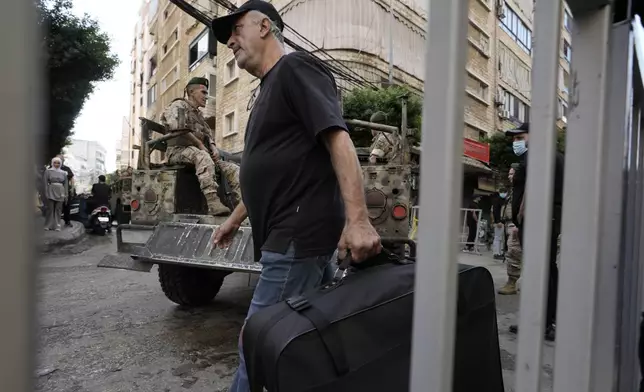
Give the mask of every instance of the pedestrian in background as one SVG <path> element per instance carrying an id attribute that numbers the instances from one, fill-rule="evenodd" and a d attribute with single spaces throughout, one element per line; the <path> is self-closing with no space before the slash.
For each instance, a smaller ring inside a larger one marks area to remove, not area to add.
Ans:
<path id="1" fill-rule="evenodd" d="M 65 156 L 61 155 L 56 156 L 62 161 L 60 169 L 66 172 L 68 180 L 67 188 L 68 196 L 66 201 L 63 205 L 63 219 L 66 227 L 71 227 L 70 206 L 70 200 L 73 194 L 73 180 L 74 176 L 73 171 L 69 167 L 64 164 L 64 157 Z"/>
<path id="2" fill-rule="evenodd" d="M 475 250 L 474 247 L 478 233 L 479 217 L 479 207 L 478 203 L 479 199 L 477 198 L 471 201 L 466 212 L 466 224 L 468 228 L 468 236 L 466 242 L 465 251 L 471 251 Z"/>
<path id="3" fill-rule="evenodd" d="M 564 175 L 564 155 L 558 150 L 555 155 L 554 170 L 554 186 L 552 200 L 551 233 L 550 241 L 549 258 L 548 295 L 546 312 L 545 339 L 551 341 L 555 340 L 555 329 L 558 287 L 558 272 L 557 259 L 559 236 L 561 232 L 561 225 Z M 530 128 L 528 123 L 524 123 L 520 127 L 506 131 L 506 135 L 513 138 L 513 150 L 520 160 L 519 166 L 513 179 L 514 189 L 514 197 L 518 196 L 517 191 L 521 193 L 521 200 L 514 200 L 512 204 L 513 218 L 519 229 L 519 235 L 522 245 L 526 239 L 523 235 L 525 224 L 524 220 L 525 202 L 525 187 L 527 176 L 528 149 Z M 510 326 L 510 332 L 517 333 L 519 328 L 515 325 Z M 515 209 L 518 205 L 519 210 L 515 215 Z"/>
<path id="4" fill-rule="evenodd" d="M 494 195 L 492 202 L 491 220 L 494 230 L 494 236 L 492 249 L 493 253 L 493 258 L 499 260 L 503 260 L 504 256 L 503 254 L 504 246 L 503 244 L 505 235 L 504 234 L 504 225 L 501 214 L 507 193 L 504 187 Z"/>
<path id="5" fill-rule="evenodd" d="M 43 175 L 43 186 L 47 203 L 47 209 L 45 225 L 45 230 L 51 230 L 60 231 L 61 228 L 60 223 L 63 204 L 67 201 L 68 195 L 68 177 L 67 173 L 61 169 L 62 161 L 60 158 L 56 157 L 52 159 L 50 168 L 46 169 Z"/>

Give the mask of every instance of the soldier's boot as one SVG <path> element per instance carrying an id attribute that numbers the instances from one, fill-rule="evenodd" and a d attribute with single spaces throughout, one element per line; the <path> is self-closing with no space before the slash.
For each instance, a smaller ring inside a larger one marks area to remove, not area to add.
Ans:
<path id="1" fill-rule="evenodd" d="M 206 198 L 210 215 L 217 216 L 222 216 L 229 215 L 231 212 L 229 208 L 224 205 L 214 192 L 211 194 L 206 194 Z"/>
<path id="2" fill-rule="evenodd" d="M 515 277 L 508 277 L 508 279 L 507 283 L 503 287 L 498 290 L 498 294 L 505 295 L 512 295 L 517 294 L 518 290 L 517 289 L 517 280 L 519 280 Z"/>

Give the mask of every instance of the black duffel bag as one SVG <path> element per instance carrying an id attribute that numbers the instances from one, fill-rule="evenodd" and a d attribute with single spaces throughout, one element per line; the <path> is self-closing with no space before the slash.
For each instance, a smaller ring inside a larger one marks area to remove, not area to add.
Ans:
<path id="1" fill-rule="evenodd" d="M 347 392 L 363 391 L 404 392 L 409 388 L 415 266 L 413 262 L 399 260 L 396 256 L 383 253 L 379 256 L 348 269 L 345 277 L 336 277 L 334 282 L 298 297 L 292 298 L 262 310 L 250 317 L 243 331 L 243 351 L 252 392 L 262 392 L 264 388 L 270 392 Z M 459 288 L 453 388 L 454 392 L 504 392 L 501 366 L 493 281 L 489 272 L 485 268 L 459 265 Z"/>

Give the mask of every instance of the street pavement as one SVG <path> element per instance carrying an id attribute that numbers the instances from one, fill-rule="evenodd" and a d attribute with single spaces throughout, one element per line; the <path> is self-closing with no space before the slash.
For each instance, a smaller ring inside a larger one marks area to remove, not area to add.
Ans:
<path id="1" fill-rule="evenodd" d="M 37 391 L 62 392 L 163 391 L 226 391 L 237 365 L 237 338 L 257 277 L 239 273 L 228 276 L 220 293 L 210 306 L 198 309 L 183 309 L 165 298 L 158 283 L 156 267 L 149 273 L 131 272 L 95 267 L 103 256 L 116 250 L 114 234 L 103 237 L 85 236 L 78 243 L 66 245 L 41 257 L 38 278 L 38 307 L 37 366 L 34 376 Z M 497 296 L 499 330 L 506 391 L 513 391 L 516 348 L 516 337 L 508 333 L 508 328 L 517 318 L 518 296 Z M 484 266 L 490 270 L 498 288 L 505 282 L 505 266 L 489 255 L 459 254 L 459 261 L 466 264 Z M 553 345 L 546 342 L 544 357 L 544 391 L 551 391 Z"/>

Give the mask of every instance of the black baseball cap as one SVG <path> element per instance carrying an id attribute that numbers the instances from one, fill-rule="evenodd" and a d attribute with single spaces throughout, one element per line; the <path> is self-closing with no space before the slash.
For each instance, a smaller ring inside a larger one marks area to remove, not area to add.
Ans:
<path id="1" fill-rule="evenodd" d="M 227 15 L 212 20 L 211 25 L 215 38 L 222 44 L 227 44 L 228 41 L 232 33 L 233 27 L 238 19 L 249 11 L 257 11 L 265 14 L 282 32 L 284 28 L 284 24 L 282 19 L 278 12 L 272 4 L 263 0 L 249 0 L 232 12 Z"/>
<path id="2" fill-rule="evenodd" d="M 526 123 L 522 123 L 519 127 L 511 129 L 505 131 L 505 135 L 508 136 L 514 136 L 519 134 L 528 133 L 529 133 L 529 122 L 524 122 Z"/>

